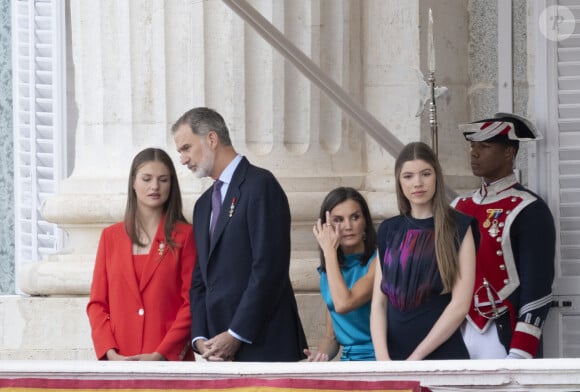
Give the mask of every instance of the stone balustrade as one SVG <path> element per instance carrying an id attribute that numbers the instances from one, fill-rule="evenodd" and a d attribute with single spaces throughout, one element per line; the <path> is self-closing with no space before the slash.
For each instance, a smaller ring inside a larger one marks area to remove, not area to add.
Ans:
<path id="1" fill-rule="evenodd" d="M 269 380 L 278 379 L 352 380 L 373 381 L 387 380 L 394 381 L 418 381 L 421 386 L 433 391 L 473 391 L 492 390 L 496 392 L 509 391 L 580 391 L 580 359 L 536 359 L 534 360 L 478 360 L 364 362 L 339 362 L 315 363 L 306 362 L 290 363 L 214 363 L 198 361 L 193 363 L 159 362 L 55 361 L 0 361 L 0 389 L 4 381 L 22 378 L 32 378 L 54 382 L 59 379 L 80 380 L 211 380 L 248 378 Z"/>

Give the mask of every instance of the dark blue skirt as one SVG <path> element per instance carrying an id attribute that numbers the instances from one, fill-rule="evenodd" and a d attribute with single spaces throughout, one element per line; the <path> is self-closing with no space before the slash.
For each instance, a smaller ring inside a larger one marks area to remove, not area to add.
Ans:
<path id="1" fill-rule="evenodd" d="M 406 360 L 412 353 L 419 344 L 427 335 L 451 300 L 451 294 L 444 294 L 432 298 L 427 302 L 412 310 L 408 311 L 399 311 L 389 304 L 387 312 L 387 338 L 388 350 L 390 358 L 394 360 Z M 459 328 L 450 336 L 451 337 L 424 359 L 434 360 L 447 359 L 469 359 L 469 355 L 461 335 Z"/>

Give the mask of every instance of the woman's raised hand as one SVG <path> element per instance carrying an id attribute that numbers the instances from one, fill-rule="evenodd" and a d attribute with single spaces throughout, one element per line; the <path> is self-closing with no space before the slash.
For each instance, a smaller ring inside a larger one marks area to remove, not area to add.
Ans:
<path id="1" fill-rule="evenodd" d="M 319 218 L 316 224 L 313 228 L 314 235 L 323 251 L 326 252 L 332 250 L 336 250 L 340 243 L 340 225 L 332 225 L 330 222 L 330 213 L 328 210 L 326 213 L 326 222 L 322 224 L 322 220 Z"/>

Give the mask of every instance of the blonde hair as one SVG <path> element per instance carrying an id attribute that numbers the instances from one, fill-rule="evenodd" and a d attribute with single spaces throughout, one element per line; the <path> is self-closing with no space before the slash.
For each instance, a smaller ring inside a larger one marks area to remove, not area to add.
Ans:
<path id="1" fill-rule="evenodd" d="M 411 206 L 409 201 L 404 194 L 400 182 L 400 177 L 403 164 L 408 161 L 417 160 L 421 160 L 432 166 L 435 172 L 436 184 L 436 188 L 431 202 L 433 211 L 435 239 L 435 250 L 437 262 L 444 288 L 444 292 L 450 292 L 454 285 L 460 273 L 458 263 L 457 249 L 456 226 L 453 217 L 453 212 L 446 197 L 442 170 L 438 160 L 432 149 L 426 144 L 422 142 L 413 142 L 406 145 L 400 153 L 395 162 L 396 192 L 399 211 L 402 215 L 411 215 Z"/>

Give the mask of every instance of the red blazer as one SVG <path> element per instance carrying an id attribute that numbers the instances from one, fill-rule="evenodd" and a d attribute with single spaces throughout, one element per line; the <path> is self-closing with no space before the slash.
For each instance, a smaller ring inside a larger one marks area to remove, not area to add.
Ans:
<path id="1" fill-rule="evenodd" d="M 170 360 L 192 359 L 190 344 L 190 328 L 191 322 L 190 311 L 189 292 L 196 253 L 191 225 L 178 221 L 172 235 L 177 247 L 171 251 L 163 238 L 163 218 L 160 223 L 138 286 L 132 256 L 132 243 L 125 231 L 123 221 L 105 228 L 102 232 L 97 253 L 89 301 L 87 308 L 95 351 L 98 359 L 106 359 L 106 351 L 115 347 L 119 353 L 127 356 L 145 353 L 158 352 Z"/>

